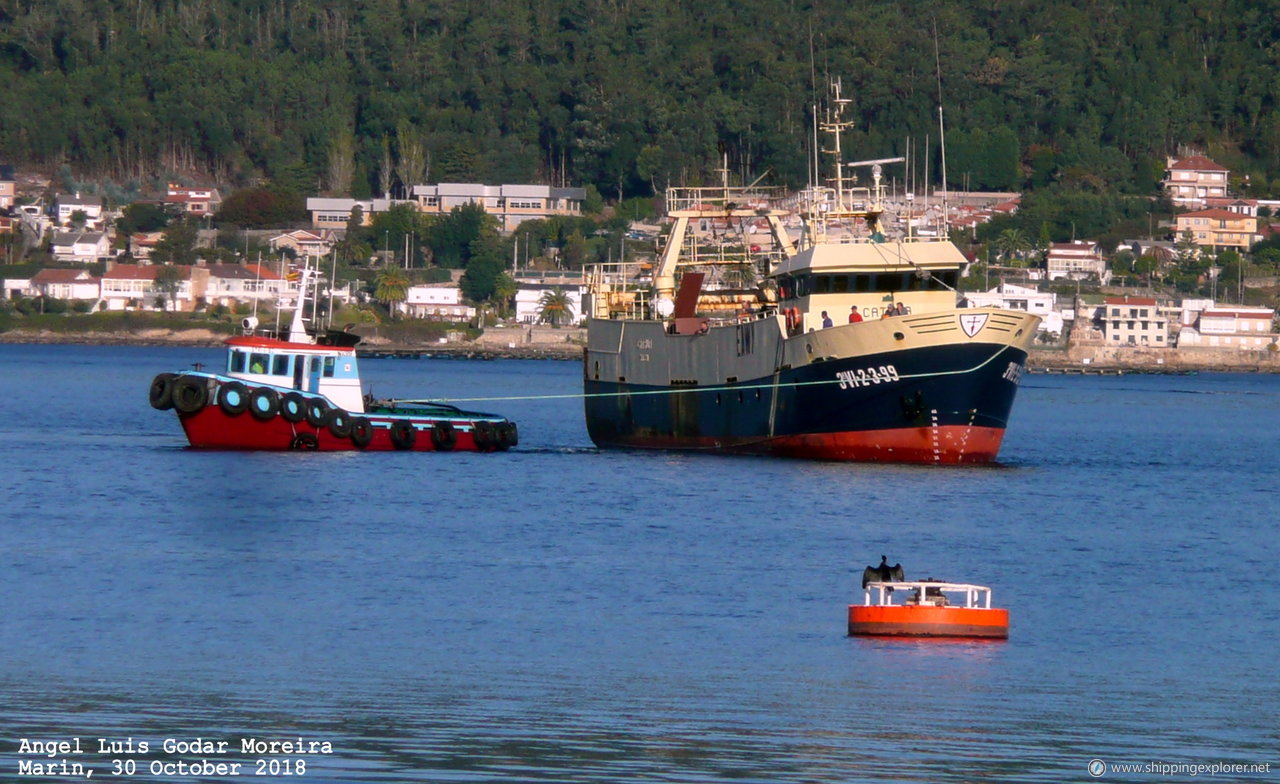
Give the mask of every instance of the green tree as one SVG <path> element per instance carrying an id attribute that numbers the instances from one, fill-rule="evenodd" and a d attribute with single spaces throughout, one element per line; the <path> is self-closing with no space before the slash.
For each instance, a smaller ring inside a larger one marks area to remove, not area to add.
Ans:
<path id="1" fill-rule="evenodd" d="M 163 236 L 156 244 L 152 253 L 153 260 L 175 264 L 188 265 L 195 263 L 196 255 L 195 244 L 197 236 L 197 226 L 193 220 L 178 219 L 166 228 Z"/>
<path id="2" fill-rule="evenodd" d="M 1011 228 L 1001 232 L 996 241 L 997 246 L 1003 259 L 1007 261 L 1016 259 L 1020 262 L 1025 251 L 1030 249 L 1030 243 L 1021 229 Z"/>
<path id="3" fill-rule="evenodd" d="M 555 327 L 571 322 L 574 317 L 572 303 L 567 293 L 562 289 L 558 287 L 542 294 L 539 300 L 539 320 L 543 323 L 549 324 Z"/>
<path id="4" fill-rule="evenodd" d="M 404 270 L 398 267 L 392 266 L 380 272 L 376 280 L 374 298 L 386 305 L 393 318 L 397 317 L 399 304 L 404 302 L 407 297 L 407 290 L 410 285 L 410 281 Z"/>
<path id="5" fill-rule="evenodd" d="M 174 310 L 176 296 L 181 287 L 182 283 L 188 276 L 184 270 L 171 264 L 165 264 L 155 268 L 154 289 L 159 295 L 162 306 L 167 302 L 167 309 Z"/>
<path id="6" fill-rule="evenodd" d="M 447 214 L 436 218 L 425 230 L 424 242 L 431 248 L 435 265 L 456 269 L 467 267 L 472 254 L 473 246 L 487 231 L 496 234 L 497 225 L 496 219 L 486 213 L 480 205 L 470 203 L 455 207 Z"/>
<path id="7" fill-rule="evenodd" d="M 125 235 L 131 235 L 138 232 L 152 232 L 167 226 L 169 217 L 162 207 L 156 204 L 140 202 L 135 202 L 123 208 L 121 218 L 116 221 L 116 228 Z"/>

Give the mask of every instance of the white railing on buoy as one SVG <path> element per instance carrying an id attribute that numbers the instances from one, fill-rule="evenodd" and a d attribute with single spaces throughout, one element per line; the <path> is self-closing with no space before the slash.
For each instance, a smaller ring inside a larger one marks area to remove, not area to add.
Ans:
<path id="1" fill-rule="evenodd" d="M 895 592 L 902 591 L 904 596 L 904 604 L 939 604 L 943 606 L 952 606 L 945 596 L 949 593 L 963 595 L 965 608 L 991 609 L 991 588 L 986 586 L 932 581 L 888 581 L 884 582 L 869 582 L 864 589 L 864 605 L 872 606 L 872 591 L 877 592 L 875 605 L 892 606 Z"/>

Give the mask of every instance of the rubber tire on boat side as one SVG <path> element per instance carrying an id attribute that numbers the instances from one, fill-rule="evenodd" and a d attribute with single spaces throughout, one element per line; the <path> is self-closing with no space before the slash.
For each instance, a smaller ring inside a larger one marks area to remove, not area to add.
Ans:
<path id="1" fill-rule="evenodd" d="M 412 424 L 406 420 L 401 419 L 393 422 L 390 428 L 390 436 L 393 446 L 399 450 L 409 450 L 413 448 L 416 437 L 416 431 Z"/>
<path id="2" fill-rule="evenodd" d="M 306 401 L 306 405 L 304 409 L 306 422 L 317 429 L 325 426 L 329 412 L 329 407 L 325 400 L 318 398 L 311 398 Z"/>
<path id="3" fill-rule="evenodd" d="M 444 421 L 438 421 L 431 427 L 431 439 L 434 449 L 438 451 L 451 451 L 456 446 L 457 438 L 457 431 L 450 422 Z"/>
<path id="4" fill-rule="evenodd" d="M 326 414 L 326 424 L 330 432 L 336 437 L 342 439 L 347 438 L 351 435 L 352 429 L 352 420 L 350 415 L 344 410 L 340 408 L 333 408 Z"/>
<path id="5" fill-rule="evenodd" d="M 350 435 L 353 445 L 360 449 L 363 449 L 369 446 L 373 439 L 373 430 L 372 423 L 366 418 L 361 416 L 357 416 L 351 419 Z"/>
<path id="6" fill-rule="evenodd" d="M 518 445 L 518 432 L 517 427 L 514 422 L 505 421 L 497 425 L 497 437 L 499 449 L 504 451 L 514 446 Z"/>
<path id="7" fill-rule="evenodd" d="M 257 387 L 251 391 L 249 399 L 249 409 L 254 417 L 262 421 L 266 421 L 276 416 L 280 409 L 280 397 L 274 390 L 264 387 Z"/>
<path id="8" fill-rule="evenodd" d="M 172 396 L 173 390 L 173 382 L 176 377 L 174 373 L 160 373 L 152 381 L 149 392 L 149 400 L 151 405 L 158 410 L 170 410 L 173 406 Z"/>
<path id="9" fill-rule="evenodd" d="M 473 436 L 477 449 L 483 451 L 490 449 L 496 445 L 496 433 L 493 423 L 482 420 L 474 422 L 473 427 Z"/>
<path id="10" fill-rule="evenodd" d="M 290 445 L 290 449 L 304 451 L 314 451 L 319 449 L 319 442 L 316 434 L 304 432 L 296 435 L 292 440 Z"/>
<path id="11" fill-rule="evenodd" d="M 218 403 L 223 412 L 230 416 L 238 416 L 248 409 L 249 402 L 249 393 L 245 385 L 237 381 L 231 381 L 221 385 L 218 390 Z"/>
<path id="12" fill-rule="evenodd" d="M 174 408 L 183 413 L 194 413 L 202 409 L 209 402 L 209 396 L 206 378 L 182 375 L 176 378 L 173 383 L 172 396 L 172 403 Z"/>
<path id="13" fill-rule="evenodd" d="M 295 391 L 291 391 L 283 395 L 281 400 L 280 413 L 285 420 L 294 423 L 302 422 L 306 416 L 306 405 L 307 399 L 301 394 Z"/>

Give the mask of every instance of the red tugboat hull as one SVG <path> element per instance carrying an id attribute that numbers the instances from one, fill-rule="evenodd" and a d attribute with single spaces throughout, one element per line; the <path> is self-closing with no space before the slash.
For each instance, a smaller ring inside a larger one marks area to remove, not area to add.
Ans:
<path id="1" fill-rule="evenodd" d="M 191 447 L 202 449 L 269 451 L 299 450 L 308 451 L 465 451 L 486 452 L 504 450 L 513 444 L 500 442 L 498 435 L 477 442 L 475 423 L 451 423 L 456 440 L 446 449 L 439 437 L 433 438 L 440 420 L 422 418 L 366 416 L 371 426 L 371 439 L 366 446 L 358 446 L 350 436 L 338 437 L 327 425 L 315 426 L 305 421 L 292 423 L 279 416 L 266 421 L 259 420 L 246 413 L 235 416 L 229 416 L 216 405 L 210 405 L 193 414 L 179 414 L 179 419 Z M 397 446 L 391 435 L 393 423 L 409 421 L 415 433 L 408 447 Z"/>

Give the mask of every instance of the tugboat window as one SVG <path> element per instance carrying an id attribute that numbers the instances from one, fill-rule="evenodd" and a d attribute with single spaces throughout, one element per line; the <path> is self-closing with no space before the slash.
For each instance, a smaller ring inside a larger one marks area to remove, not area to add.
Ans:
<path id="1" fill-rule="evenodd" d="M 329 356 L 324 358 L 324 362 L 323 377 L 333 377 L 335 369 L 335 357 Z"/>
<path id="2" fill-rule="evenodd" d="M 310 365 L 310 372 L 314 373 L 319 372 L 320 368 L 320 357 L 312 357 Z"/>
<path id="3" fill-rule="evenodd" d="M 240 373 L 244 372 L 246 363 L 246 356 L 243 351 L 234 350 L 230 353 L 228 371 Z"/>
<path id="4" fill-rule="evenodd" d="M 275 355 L 273 358 L 273 364 L 272 375 L 285 376 L 289 375 L 289 355 Z"/>
<path id="5" fill-rule="evenodd" d="M 254 353 L 250 355 L 250 373 L 264 374 L 268 365 L 268 355 L 259 353 Z"/>

